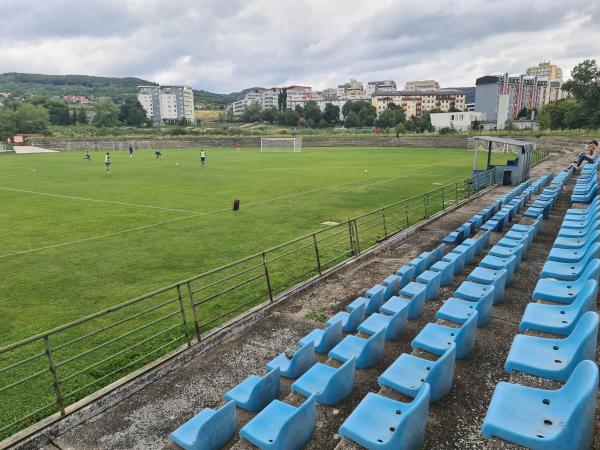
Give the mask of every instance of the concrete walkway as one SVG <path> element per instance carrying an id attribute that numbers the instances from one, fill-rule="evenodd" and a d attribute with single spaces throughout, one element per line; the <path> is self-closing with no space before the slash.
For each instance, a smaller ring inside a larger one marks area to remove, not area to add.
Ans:
<path id="1" fill-rule="evenodd" d="M 319 325 L 306 318 L 307 314 L 318 312 L 329 316 L 342 309 L 357 296 L 421 252 L 432 249 L 451 230 L 502 195 L 509 188 L 497 188 L 461 208 L 430 223 L 421 232 L 337 273 L 276 307 L 267 317 L 169 373 L 84 423 L 53 437 L 46 449 L 151 449 L 176 448 L 169 440 L 169 433 L 205 407 L 215 408 L 223 404 L 223 394 L 251 374 L 264 374 L 266 363 L 285 349 L 292 348 L 297 340 Z M 447 397 L 431 405 L 424 449 L 451 449 L 514 448 L 504 443 L 484 441 L 479 431 L 494 388 L 498 381 L 509 379 L 503 370 L 503 365 L 522 314 L 529 299 L 565 211 L 571 204 L 565 191 L 549 220 L 545 221 L 533 248 L 527 253 L 512 286 L 506 289 L 504 302 L 494 307 L 494 317 L 490 324 L 478 330 L 477 347 L 472 356 L 457 363 L 453 389 Z M 427 303 L 425 313 L 417 320 L 411 321 L 405 334 L 399 341 L 387 343 L 383 360 L 370 369 L 357 371 L 357 383 L 351 395 L 334 407 L 318 406 L 317 427 L 308 449 L 358 448 L 337 436 L 337 429 L 366 393 L 380 391 L 375 378 L 402 353 L 411 351 L 410 342 L 425 324 L 434 320 L 434 313 L 474 267 L 466 267 L 464 273 L 443 289 L 435 300 Z M 572 157 L 568 155 L 537 165 L 532 176 L 536 177 L 549 171 L 562 169 Z M 282 378 L 281 398 L 289 397 L 290 381 Z M 244 424 L 253 416 L 238 409 L 238 425 Z M 250 448 L 250 444 L 238 440 L 237 434 L 228 447 Z"/>

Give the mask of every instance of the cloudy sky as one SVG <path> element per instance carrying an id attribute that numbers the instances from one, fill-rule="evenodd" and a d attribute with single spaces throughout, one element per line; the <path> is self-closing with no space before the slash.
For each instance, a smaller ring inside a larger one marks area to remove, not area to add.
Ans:
<path id="1" fill-rule="evenodd" d="M 319 88 L 332 87 L 352 77 L 360 80 L 393 79 L 401 86 L 410 79 L 436 79 L 444 86 L 470 86 L 478 76 L 491 73 L 518 73 L 543 59 L 558 63 L 568 76 L 572 67 L 585 58 L 600 58 L 600 0 L 304 0 L 0 0 L 0 72 L 26 72 L 56 74 L 83 74 L 109 76 L 135 76 L 162 83 L 187 84 L 214 92 L 230 92 L 253 86 L 277 86 L 287 84 L 307 84 Z"/>

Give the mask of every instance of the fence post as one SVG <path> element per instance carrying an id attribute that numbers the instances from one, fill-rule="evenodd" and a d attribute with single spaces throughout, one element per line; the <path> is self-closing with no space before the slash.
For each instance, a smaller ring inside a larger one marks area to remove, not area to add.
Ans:
<path id="1" fill-rule="evenodd" d="M 389 237 L 388 236 L 386 221 L 385 216 L 385 209 L 383 208 L 381 209 L 382 215 L 382 219 L 384 231 L 385 238 Z"/>
<path id="2" fill-rule="evenodd" d="M 410 223 L 409 218 L 408 208 L 408 204 L 406 202 L 405 204 L 405 210 L 406 224 L 406 228 L 408 228 Z"/>
<path id="3" fill-rule="evenodd" d="M 458 182 L 455 182 L 455 204 L 458 204 L 459 200 L 458 202 Z"/>
<path id="4" fill-rule="evenodd" d="M 313 240 L 316 258 L 317 263 L 317 267 L 319 275 L 322 275 L 322 272 L 320 260 L 320 256 L 317 243 L 316 237 L 316 233 L 313 233 Z"/>
<path id="5" fill-rule="evenodd" d="M 424 196 L 424 217 L 426 220 L 429 216 L 428 215 L 428 193 L 426 192 Z"/>
<path id="6" fill-rule="evenodd" d="M 445 189 L 443 186 L 441 191 L 442 197 L 442 211 L 446 210 L 445 209 L 445 195 L 444 193 Z"/>
<path id="7" fill-rule="evenodd" d="M 352 221 L 354 226 L 355 234 L 355 235 L 356 255 L 360 255 L 360 245 L 358 228 L 357 224 L 356 219 L 353 219 Z"/>
<path id="8" fill-rule="evenodd" d="M 56 369 L 53 359 L 48 335 L 43 338 L 44 342 L 45 352 L 48 360 L 49 368 L 53 382 L 55 393 L 56 398 L 56 402 L 60 410 L 61 417 L 65 415 L 64 402 Z"/>
<path id="9" fill-rule="evenodd" d="M 201 335 L 199 323 L 194 303 L 193 296 L 193 292 L 191 284 L 191 281 L 187 281 L 189 282 L 186 282 L 190 303 L 194 325 L 198 342 L 200 342 L 201 338 Z"/>
<path id="10" fill-rule="evenodd" d="M 268 291 L 270 301 L 273 301 L 273 295 L 272 290 L 269 273 L 267 263 L 265 252 L 262 252 L 262 258 L 265 274 Z"/>
<path id="11" fill-rule="evenodd" d="M 192 346 L 191 345 L 191 340 L 190 336 L 186 317 L 183 304 L 183 299 L 180 284 L 177 284 L 177 293 L 180 310 L 182 316 L 182 320 L 186 336 L 188 347 Z"/>
<path id="12" fill-rule="evenodd" d="M 353 234 L 354 234 L 352 225 L 350 220 L 347 221 L 348 226 L 349 236 L 349 240 L 352 256 L 356 256 L 356 251 Z"/>

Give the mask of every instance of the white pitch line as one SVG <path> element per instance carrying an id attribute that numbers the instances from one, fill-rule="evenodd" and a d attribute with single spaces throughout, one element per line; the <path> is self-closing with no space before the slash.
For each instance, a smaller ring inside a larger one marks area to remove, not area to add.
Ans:
<path id="1" fill-rule="evenodd" d="M 21 192 L 67 198 L 81 200 L 86 200 L 119 204 L 130 206 L 140 206 L 149 208 L 164 209 L 173 211 L 193 213 L 192 215 L 127 229 L 100 235 L 91 236 L 84 238 L 44 246 L 0 255 L 0 259 L 5 257 L 16 256 L 29 253 L 95 240 L 127 233 L 151 228 L 175 222 L 203 216 L 214 215 L 232 210 L 229 208 L 224 208 L 207 212 L 195 212 L 191 211 L 157 207 L 146 205 L 138 205 L 134 204 L 99 200 L 45 193 L 0 187 L 0 189 L 11 191 Z M 242 206 L 245 208 L 294 197 L 359 183 L 366 180 L 358 180 L 356 181 L 329 186 L 317 189 L 264 200 L 253 202 Z M 399 176 L 366 184 L 366 186 L 392 181 L 396 179 L 408 177 L 410 173 L 426 169 L 413 169 L 415 170 L 405 172 Z M 371 180 L 377 180 L 385 176 L 380 176 Z"/>
<path id="2" fill-rule="evenodd" d="M 124 206 L 128 206 L 154 209 L 177 212 L 181 212 L 193 214 L 206 214 L 201 212 L 181 209 L 162 207 L 151 205 L 147 205 L 130 203 L 107 200 L 82 197 L 61 194 L 47 193 L 27 190 L 4 187 L 0 187 L 0 190 L 22 193 L 33 194 L 60 198 L 101 203 L 114 204 Z"/>

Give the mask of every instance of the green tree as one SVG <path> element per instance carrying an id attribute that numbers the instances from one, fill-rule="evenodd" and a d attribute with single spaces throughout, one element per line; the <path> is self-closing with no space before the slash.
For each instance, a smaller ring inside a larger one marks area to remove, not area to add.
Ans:
<path id="1" fill-rule="evenodd" d="M 319 123 L 323 116 L 321 111 L 316 101 L 310 100 L 305 103 L 304 112 L 304 116 L 307 121 L 311 121 L 315 124 Z"/>
<path id="2" fill-rule="evenodd" d="M 325 106 L 323 114 L 323 119 L 329 124 L 335 124 L 339 123 L 340 107 L 332 104 L 328 102 Z"/>
<path id="3" fill-rule="evenodd" d="M 279 123 L 282 125 L 293 126 L 297 126 L 299 122 L 300 116 L 296 111 L 292 110 L 287 110 L 283 112 L 282 112 L 279 117 Z"/>
<path id="4" fill-rule="evenodd" d="M 359 114 L 353 111 L 349 111 L 347 115 L 345 115 L 344 126 L 347 128 L 359 127 L 360 125 L 360 119 Z"/>
<path id="5" fill-rule="evenodd" d="M 278 110 L 281 112 L 285 112 L 287 109 L 287 88 L 285 87 L 280 90 L 280 91 L 278 95 Z"/>
<path id="6" fill-rule="evenodd" d="M 276 121 L 278 112 L 277 109 L 273 108 L 265 108 L 262 112 L 261 120 L 270 124 L 274 123 Z"/>
<path id="7" fill-rule="evenodd" d="M 322 118 L 317 125 L 320 128 L 326 128 L 328 124 L 327 123 L 325 119 L 323 118 Z"/>
<path id="8" fill-rule="evenodd" d="M 76 111 L 75 110 L 71 110 L 70 112 L 69 110 L 70 118 L 70 122 L 72 125 L 76 125 L 78 121 L 78 116 Z"/>
<path id="9" fill-rule="evenodd" d="M 564 83 L 563 88 L 572 94 L 575 99 L 580 102 L 583 113 L 587 118 L 588 125 L 592 127 L 596 127 L 600 126 L 600 113 L 598 106 L 600 103 L 600 68 L 594 59 L 588 59 L 575 66 L 571 73 L 572 79 Z"/>
<path id="10" fill-rule="evenodd" d="M 405 116 L 404 109 L 400 106 L 390 102 L 385 110 L 381 112 L 379 116 L 376 120 L 375 125 L 381 128 L 394 128 L 397 124 L 405 122 Z"/>
<path id="11" fill-rule="evenodd" d="M 406 128 L 405 123 L 401 123 L 403 122 L 399 123 L 395 126 L 395 132 L 399 134 L 403 134 L 407 132 Z"/>
<path id="12" fill-rule="evenodd" d="M 77 121 L 82 124 L 88 124 L 88 118 L 86 112 L 83 108 L 82 108 L 81 107 L 78 113 L 78 117 Z"/>
<path id="13" fill-rule="evenodd" d="M 376 112 L 375 107 L 370 104 L 367 104 L 361 108 L 358 114 L 360 119 L 361 126 L 365 126 L 366 127 L 375 125 L 374 124 L 376 116 Z"/>
<path id="14" fill-rule="evenodd" d="M 117 126 L 119 122 L 119 116 L 120 110 L 109 97 L 104 97 L 96 104 L 94 109 L 96 114 L 92 122 L 93 125 L 99 127 L 110 127 Z"/>
<path id="15" fill-rule="evenodd" d="M 27 103 L 24 103 L 18 107 L 15 113 L 15 119 L 16 129 L 18 133 L 47 133 L 50 122 L 48 111 L 42 106 L 38 106 Z"/>
<path id="16" fill-rule="evenodd" d="M 11 110 L 3 107 L 0 111 L 0 136 L 13 135 L 17 132 L 16 120 L 15 116 L 15 112 Z"/>
<path id="17" fill-rule="evenodd" d="M 479 131 L 481 128 L 481 124 L 479 120 L 476 119 L 471 122 L 471 130 Z"/>
<path id="18" fill-rule="evenodd" d="M 250 105 L 246 105 L 242 114 L 241 117 L 242 122 L 249 123 L 260 121 L 262 116 L 262 107 L 260 103 L 256 102 L 252 102 Z"/>
<path id="19" fill-rule="evenodd" d="M 44 105 L 48 112 L 51 124 L 56 125 L 69 125 L 72 123 L 69 110 L 67 104 L 61 100 L 57 100 L 51 99 Z"/>
<path id="20" fill-rule="evenodd" d="M 123 105 L 119 106 L 119 114 L 118 119 L 123 123 L 130 126 L 140 126 L 146 123 L 147 118 L 146 113 L 140 102 L 135 98 L 128 98 Z"/>

